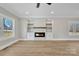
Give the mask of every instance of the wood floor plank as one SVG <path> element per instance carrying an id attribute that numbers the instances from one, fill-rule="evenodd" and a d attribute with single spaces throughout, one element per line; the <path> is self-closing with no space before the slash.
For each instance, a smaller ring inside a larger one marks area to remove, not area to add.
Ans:
<path id="1" fill-rule="evenodd" d="M 0 51 L 0 55 L 3 56 L 62 56 L 67 55 L 65 56 L 71 55 L 69 56 L 74 55 L 75 56 L 79 55 L 79 41 L 43 41 L 39 40 L 37 41 L 20 41 L 12 45 L 8 48 Z"/>

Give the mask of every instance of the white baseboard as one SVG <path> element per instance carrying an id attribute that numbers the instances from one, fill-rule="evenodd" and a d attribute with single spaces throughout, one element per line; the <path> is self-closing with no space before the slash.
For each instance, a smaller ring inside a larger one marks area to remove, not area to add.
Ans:
<path id="1" fill-rule="evenodd" d="M 70 40 L 68 41 L 72 40 L 70 41 L 75 40 L 73 41 L 78 40 L 79 40 L 79 39 L 72 39 L 68 38 L 70 39 L 65 38 L 67 39 L 64 38 L 62 39 L 47 39 L 43 40 L 42 38 L 42 41 L 50 41 L 48 40 L 54 41 L 65 40 Z M 39 42 L 40 38 L 39 40 L 37 39 L 20 39 L 18 40 L 25 41 L 29 41 L 27 40 L 31 41 L 34 40 L 32 41 L 36 40 L 37 41 L 38 40 Z"/>
<path id="2" fill-rule="evenodd" d="M 18 41 L 19 40 L 15 40 L 7 44 L 0 47 L 0 51 L 1 50 L 9 46 L 10 46 Z"/>
<path id="3" fill-rule="evenodd" d="M 23 40 L 21 41 L 26 41 L 28 39 L 19 39 L 20 41 Z"/>

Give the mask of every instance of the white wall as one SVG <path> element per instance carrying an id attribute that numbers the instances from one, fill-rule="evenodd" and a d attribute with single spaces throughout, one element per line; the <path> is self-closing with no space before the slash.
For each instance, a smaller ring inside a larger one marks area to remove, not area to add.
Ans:
<path id="1" fill-rule="evenodd" d="M 2 26 L 2 17 L 0 15 L 0 37 L 2 37 L 3 35 L 2 29 L 3 31 Z"/>
<path id="2" fill-rule="evenodd" d="M 2 18 L 6 16 L 7 17 L 9 17 L 13 19 L 14 21 L 15 19 L 15 36 L 14 37 L 6 38 L 4 35 L 2 30 L 4 29 L 1 30 L 0 33 L 0 49 L 2 49 L 8 46 L 8 45 L 13 43 L 18 40 L 19 36 L 18 37 L 19 31 L 19 27 L 18 29 L 19 25 L 19 19 L 14 15 L 8 11 L 1 7 L 0 8 L 0 25 L 1 23 L 2 25 L 0 26 L 3 28 L 3 26 L 2 26 L 4 24 L 2 24 Z"/>
<path id="3" fill-rule="evenodd" d="M 54 38 L 79 38 L 79 36 L 70 36 L 68 33 L 68 28 L 69 30 L 68 25 L 69 21 L 78 21 L 79 23 L 79 18 L 77 17 L 59 17 L 61 18 L 57 17 L 59 18 L 54 18 L 54 22 L 55 20 L 54 25 Z"/>
<path id="4" fill-rule="evenodd" d="M 27 27 L 28 19 L 22 19 L 18 20 L 20 21 L 20 36 L 19 34 L 20 38 L 21 39 L 26 39 L 27 37 Z"/>

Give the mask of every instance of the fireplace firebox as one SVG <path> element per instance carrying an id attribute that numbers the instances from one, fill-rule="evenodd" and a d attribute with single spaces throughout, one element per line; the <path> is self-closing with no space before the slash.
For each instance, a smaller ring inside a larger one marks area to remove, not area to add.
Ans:
<path id="1" fill-rule="evenodd" d="M 35 32 L 35 37 L 45 37 L 45 32 Z"/>

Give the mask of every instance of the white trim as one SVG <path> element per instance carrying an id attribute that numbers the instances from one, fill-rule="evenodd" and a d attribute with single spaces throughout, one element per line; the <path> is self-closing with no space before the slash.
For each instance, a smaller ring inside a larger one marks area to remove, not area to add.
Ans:
<path id="1" fill-rule="evenodd" d="M 15 40 L 7 44 L 0 47 L 0 51 L 1 50 L 17 42 L 19 40 Z"/>
<path id="2" fill-rule="evenodd" d="M 79 39 L 71 38 L 73 39 L 69 38 L 66 38 L 68 39 L 62 38 L 64 39 L 51 39 L 39 40 L 27 39 L 21 39 L 21 41 L 50 41 L 50 40 L 52 41 L 56 41 L 63 40 L 61 41 L 70 40 L 68 41 L 72 40 L 71 41 L 79 40 Z"/>
<path id="3" fill-rule="evenodd" d="M 26 41 L 28 39 L 20 39 L 18 40 Z"/>

